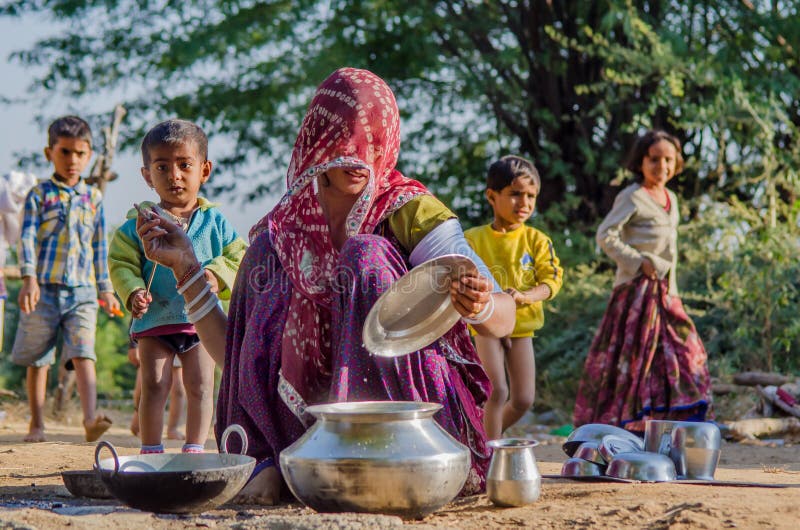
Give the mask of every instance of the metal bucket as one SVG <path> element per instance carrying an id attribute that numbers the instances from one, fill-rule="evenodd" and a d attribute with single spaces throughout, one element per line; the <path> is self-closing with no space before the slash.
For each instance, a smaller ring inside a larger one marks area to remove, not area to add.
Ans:
<path id="1" fill-rule="evenodd" d="M 222 453 L 208 453 L 198 454 L 174 453 L 148 454 L 118 458 L 115 448 L 109 442 L 103 441 L 98 444 L 95 451 L 95 462 L 102 481 L 114 497 L 133 508 L 156 513 L 198 513 L 215 508 L 233 498 L 246 483 L 255 465 L 255 459 L 244 454 L 228 454 L 226 446 L 230 432 L 237 432 L 243 439 L 242 453 L 247 451 L 247 439 L 244 431 L 239 425 L 231 425 L 224 432 L 220 442 Z M 99 455 L 104 447 L 112 452 L 112 458 L 100 460 Z"/>

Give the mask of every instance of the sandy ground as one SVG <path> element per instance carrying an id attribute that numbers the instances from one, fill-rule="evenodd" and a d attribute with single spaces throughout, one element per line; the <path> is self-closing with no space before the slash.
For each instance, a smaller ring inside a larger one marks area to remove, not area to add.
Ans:
<path id="1" fill-rule="evenodd" d="M 7 416 L 0 424 L 0 529 L 48 528 L 227 528 L 334 529 L 398 528 L 418 530 L 425 528 L 493 529 L 504 528 L 721 528 L 797 528 L 800 517 L 800 444 L 771 447 L 728 443 L 724 445 L 716 479 L 787 485 L 783 488 L 706 486 L 676 483 L 632 484 L 543 479 L 541 499 L 530 505 L 518 508 L 496 508 L 483 496 L 460 499 L 422 520 L 403 521 L 395 517 L 352 514 L 340 515 L 318 514 L 298 504 L 286 504 L 268 508 L 229 505 L 201 515 L 183 516 L 151 514 L 130 509 L 115 501 L 78 499 L 67 493 L 60 476 L 60 471 L 91 468 L 95 444 L 83 442 L 83 433 L 76 418 L 48 423 L 48 443 L 26 444 L 22 440 L 26 430 L 24 405 L 6 402 L 1 406 Z M 115 424 L 106 437 L 124 455 L 138 453 L 138 440 L 127 431 L 129 414 L 111 411 Z M 535 449 L 542 474 L 558 474 L 565 457 L 560 446 L 561 439 L 550 439 Z M 167 449 L 176 450 L 181 443 L 170 442 Z"/>

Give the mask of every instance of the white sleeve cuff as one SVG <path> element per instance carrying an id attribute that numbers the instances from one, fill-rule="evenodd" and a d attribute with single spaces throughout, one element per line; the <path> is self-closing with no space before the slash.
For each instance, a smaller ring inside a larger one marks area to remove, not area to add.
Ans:
<path id="1" fill-rule="evenodd" d="M 412 251 L 409 260 L 413 267 L 431 259 L 450 254 L 460 254 L 469 258 L 475 263 L 480 274 L 492 280 L 494 284 L 494 292 L 502 292 L 502 290 L 483 261 L 474 251 L 465 238 L 460 224 L 457 219 L 449 219 L 436 227 L 423 238 Z"/>

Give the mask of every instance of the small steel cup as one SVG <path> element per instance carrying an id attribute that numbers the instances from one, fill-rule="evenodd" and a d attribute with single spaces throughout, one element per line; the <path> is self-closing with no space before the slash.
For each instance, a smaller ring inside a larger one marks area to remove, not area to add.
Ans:
<path id="1" fill-rule="evenodd" d="M 539 443 L 534 440 L 524 439 L 500 439 L 487 442 L 494 449 L 487 477 L 487 496 L 495 505 L 505 507 L 526 505 L 535 501 L 539 498 L 541 489 L 541 475 L 538 469 L 533 449 Z"/>
<path id="2" fill-rule="evenodd" d="M 715 471 L 721 454 L 721 433 L 715 424 L 707 422 L 683 422 L 672 430 L 670 457 L 675 464 L 678 478 L 685 479 L 694 479 L 713 480 Z"/>
<path id="3" fill-rule="evenodd" d="M 645 437 L 644 450 L 647 452 L 652 452 L 670 456 L 671 442 L 671 435 L 674 428 L 683 422 L 666 420 L 647 420 L 645 426 Z"/>

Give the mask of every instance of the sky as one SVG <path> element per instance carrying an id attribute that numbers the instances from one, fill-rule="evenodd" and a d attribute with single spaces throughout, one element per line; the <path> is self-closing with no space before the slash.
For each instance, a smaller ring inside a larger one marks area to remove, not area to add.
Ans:
<path id="1" fill-rule="evenodd" d="M 28 48 L 39 39 L 57 31 L 57 27 L 44 21 L 27 17 L 20 19 L 0 18 L 0 108 L 0 171 L 3 175 L 17 166 L 17 153 L 34 151 L 41 154 L 46 143 L 46 130 L 35 121 L 36 115 L 41 113 L 47 120 L 73 112 L 80 115 L 80 110 L 69 106 L 66 100 L 55 97 L 38 97 L 32 101 L 4 104 L 2 100 L 18 100 L 27 96 L 35 71 L 27 70 L 7 57 L 12 51 Z M 132 204 L 144 200 L 157 200 L 156 196 L 145 184 L 140 173 L 141 160 L 137 152 L 121 152 L 116 154 L 112 169 L 121 176 L 107 185 L 104 202 L 108 226 L 115 226 L 121 223 Z M 266 198 L 246 205 L 227 197 L 220 200 L 220 210 L 245 239 L 250 227 L 272 208 L 279 197 Z M 107 112 L 110 119 L 115 101 L 100 102 L 102 107 L 95 109 L 82 109 L 86 112 Z M 39 179 L 48 178 L 49 172 L 46 168 L 34 171 Z M 209 152 L 213 161 L 215 139 L 210 137 Z M 95 142 L 101 142 L 99 131 L 94 131 Z M 212 172 L 212 180 L 215 172 L 225 171 L 217 166 Z M 83 176 L 86 176 L 93 163 L 93 159 Z"/>

